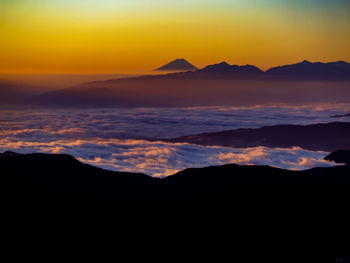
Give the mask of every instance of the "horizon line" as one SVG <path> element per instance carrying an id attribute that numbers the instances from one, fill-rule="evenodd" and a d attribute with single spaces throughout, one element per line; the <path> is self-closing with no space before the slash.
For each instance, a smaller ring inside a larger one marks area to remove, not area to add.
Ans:
<path id="1" fill-rule="evenodd" d="M 92 71 L 88 71 L 64 72 L 64 70 L 41 71 L 37 70 L 33 71 L 29 71 L 25 70 L 21 71 L 3 71 L 2 72 L 0 68 L 0 76 L 10 76 L 21 75 L 25 76 L 34 75 L 50 76 L 69 75 L 75 76 L 78 75 L 84 76 L 91 75 L 143 75 L 147 74 L 148 75 L 162 75 L 161 72 L 164 72 L 165 75 L 171 72 L 186 72 L 187 70 L 173 70 L 166 71 L 168 70 L 156 71 L 153 67 L 153 69 L 144 70 L 126 71 L 108 71 L 104 72 Z M 316 63 L 321 63 L 325 64 L 330 63 L 335 63 L 339 62 L 350 63 L 343 59 L 334 60 L 325 62 L 321 60 L 317 60 L 312 61 L 308 59 L 302 59 L 297 61 L 297 62 L 285 64 L 281 64 L 265 68 L 254 64 L 247 63 L 243 64 L 235 63 L 231 64 L 225 60 L 220 62 L 208 64 L 204 66 L 199 67 L 195 65 L 196 64 L 191 62 L 187 59 L 183 59 L 198 68 L 197 70 L 193 70 L 194 72 L 202 69 L 208 66 L 216 65 L 220 64 L 225 63 L 231 66 L 254 66 L 265 72 L 272 68 L 283 66 L 292 65 L 298 64 L 304 62 L 309 62 L 313 64 Z M 167 63 L 160 67 L 166 66 L 165 65 L 178 59 L 174 59 Z"/>

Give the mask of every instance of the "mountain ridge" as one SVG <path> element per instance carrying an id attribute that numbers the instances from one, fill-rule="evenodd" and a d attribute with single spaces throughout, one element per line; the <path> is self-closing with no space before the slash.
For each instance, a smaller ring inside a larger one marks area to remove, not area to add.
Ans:
<path id="1" fill-rule="evenodd" d="M 343 61 L 331 62 L 324 63 L 320 62 L 311 62 L 307 60 L 302 61 L 302 62 L 294 64 L 275 67 L 271 68 L 266 71 L 267 74 L 272 75 L 287 76 L 307 78 L 316 78 L 323 79 L 327 78 L 336 79 L 342 79 L 342 78 L 346 79 L 350 78 L 350 64 Z"/>
<path id="2" fill-rule="evenodd" d="M 338 150 L 336 151 L 331 153 L 324 158 L 326 160 L 336 162 L 334 163 L 346 164 L 350 165 L 350 150 Z"/>
<path id="3" fill-rule="evenodd" d="M 88 82 L 84 84 L 95 83 L 100 83 L 111 82 L 121 80 L 125 81 L 132 80 L 157 79 L 157 78 L 161 79 L 196 77 L 199 72 L 203 77 L 203 73 L 236 73 L 257 73 L 260 77 L 263 76 L 267 78 L 283 76 L 283 72 L 280 72 L 280 69 L 293 69 L 294 67 L 298 68 L 306 64 L 309 65 L 316 65 L 317 68 L 319 65 L 326 66 L 331 66 L 331 74 L 336 68 L 340 69 L 341 79 L 350 79 L 350 64 L 344 61 L 330 62 L 310 62 L 307 60 L 298 63 L 272 67 L 264 71 L 257 66 L 248 64 L 244 65 L 229 64 L 225 61 L 215 64 L 211 64 L 199 69 L 195 71 L 179 72 L 174 72 L 165 74 L 157 75 L 144 75 L 138 76 L 100 81 Z M 320 72 L 320 74 L 316 76 L 314 75 L 310 76 L 310 79 L 315 79 L 315 77 L 319 77 L 321 79 L 327 79 L 328 75 L 321 74 L 325 72 Z M 333 65 L 343 65 L 342 67 L 338 67 Z M 285 77 L 288 77 L 288 74 L 285 74 Z"/>
<path id="4" fill-rule="evenodd" d="M 163 66 L 156 69 L 154 70 L 157 71 L 194 71 L 199 69 L 193 65 L 186 60 L 184 59 L 176 59 L 172 61 Z"/>
<path id="5" fill-rule="evenodd" d="M 218 146 L 242 148 L 263 146 L 266 147 L 279 147 L 283 148 L 300 147 L 309 150 L 320 151 L 318 150 L 329 151 L 335 151 L 344 148 L 350 148 L 350 122 L 332 122 L 330 123 L 322 123 L 306 125 L 282 125 L 264 126 L 260 128 L 242 128 L 234 130 L 229 130 L 218 132 L 206 133 L 177 137 L 178 138 L 163 139 L 164 141 L 173 143 L 182 142 L 208 146 Z"/>
<path id="6" fill-rule="evenodd" d="M 337 62 L 333 64 L 304 62 L 279 68 L 265 72 L 254 66 L 250 65 L 241 66 L 229 64 L 225 62 L 208 66 L 196 71 L 192 71 L 155 75 L 146 75 L 142 76 L 91 82 L 69 88 L 46 93 L 37 96 L 30 101 L 34 106 L 57 107 L 122 107 L 177 107 L 200 106 L 216 106 L 220 105 L 235 106 L 250 106 L 268 104 L 293 104 L 303 103 L 346 102 L 350 101 L 348 89 L 350 84 L 350 64 L 343 62 Z M 299 70 L 304 68 L 303 64 L 307 64 L 305 74 Z M 324 68 L 330 68 L 329 74 L 325 73 Z M 312 67 L 316 64 L 316 71 L 307 68 Z"/>
<path id="7" fill-rule="evenodd" d="M 16 155 L 10 154 L 0 158 L 0 167 L 2 218 L 4 226 L 2 236 L 27 233 L 32 230 L 35 235 L 48 234 L 54 238 L 57 231 L 67 237 L 78 230 L 91 236 L 96 233 L 114 236 L 126 235 L 136 237 L 143 235 L 169 235 L 180 234 L 183 238 L 191 233 L 196 234 L 234 235 L 240 238 L 255 236 L 270 236 L 281 242 L 291 242 L 291 237 L 299 238 L 299 242 L 318 244 L 340 250 L 344 244 L 341 237 L 350 232 L 348 225 L 350 217 L 347 210 L 350 190 L 349 178 L 350 166 L 341 166 L 326 168 L 318 168 L 302 171 L 291 171 L 265 166 L 243 166 L 232 164 L 200 168 L 190 168 L 163 179 L 152 178 L 143 174 L 113 172 L 84 164 L 67 155 L 47 154 L 34 154 Z"/>

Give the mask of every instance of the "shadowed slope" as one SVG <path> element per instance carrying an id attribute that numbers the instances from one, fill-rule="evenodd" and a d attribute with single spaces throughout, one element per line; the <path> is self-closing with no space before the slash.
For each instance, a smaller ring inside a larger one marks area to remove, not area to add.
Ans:
<path id="1" fill-rule="evenodd" d="M 325 160 L 334 161 L 336 163 L 350 164 L 350 150 L 340 150 L 331 153 L 325 157 Z M 346 148 L 345 144 L 344 147 Z"/>
<path id="2" fill-rule="evenodd" d="M 194 71 L 199 69 L 197 68 L 190 63 L 184 59 L 177 59 L 155 70 L 158 71 Z"/>
<path id="3" fill-rule="evenodd" d="M 243 78 L 244 74 L 247 78 L 248 77 L 250 73 L 252 75 L 256 74 L 256 78 L 257 77 L 264 72 L 260 70 L 260 69 L 252 65 L 246 65 L 242 66 L 236 65 L 230 65 L 225 62 L 221 63 L 207 66 L 197 72 L 199 74 L 203 74 L 201 75 L 208 74 L 215 74 L 232 75 L 232 77 L 237 76 L 237 77 L 241 75 Z"/>
<path id="4" fill-rule="evenodd" d="M 167 235 L 171 234 L 208 233 L 220 235 L 232 234 L 237 238 L 257 237 L 262 243 L 266 236 L 284 242 L 290 242 L 292 238 L 297 238 L 299 244 L 312 244 L 340 250 L 344 244 L 339 237 L 349 233 L 347 206 L 349 201 L 350 185 L 345 181 L 334 180 L 331 173 L 345 177 L 349 171 L 348 166 L 295 172 L 264 166 L 248 166 L 228 165 L 195 169 L 188 169 L 164 179 L 156 179 L 140 174 L 121 173 L 108 171 L 83 164 L 68 155 L 31 154 L 27 155 L 4 154 L 0 159 L 1 175 L 1 199 L 3 224 L 7 226 L 3 234 L 23 233 L 33 229 L 36 235 L 58 231 L 68 236 L 73 232 L 82 231 L 90 236 L 93 234 L 117 236 L 121 234 L 138 236 L 142 233 Z"/>
<path id="5" fill-rule="evenodd" d="M 303 79 L 305 78 L 310 79 L 350 79 L 350 64 L 343 61 L 325 63 L 317 62 L 313 63 L 305 60 L 303 62 L 295 64 L 276 67 L 272 68 L 267 71 L 267 75 L 285 77 L 289 77 Z"/>
<path id="6" fill-rule="evenodd" d="M 287 104 L 343 102 L 349 102 L 349 86 L 350 74 L 348 74 L 347 63 L 337 66 L 321 63 L 321 71 L 317 63 L 312 63 L 304 69 L 304 65 L 284 66 L 264 72 L 252 65 L 241 66 L 224 63 L 207 66 L 201 70 L 168 74 L 144 76 L 133 78 L 116 79 L 86 83 L 70 88 L 42 94 L 33 100 L 32 104 L 50 107 L 172 107 L 195 106 L 216 106 L 220 105 L 241 106 L 250 106 L 264 104 Z M 322 67 L 331 68 L 330 73 L 324 71 Z M 284 72 L 292 72 L 287 74 Z"/>
<path id="7" fill-rule="evenodd" d="M 226 131 L 185 136 L 171 139 L 164 139 L 164 141 L 171 142 L 184 142 L 201 145 L 217 145 L 221 146 L 243 148 L 260 146 L 273 147 L 279 147 L 288 148 L 296 146 L 309 150 L 333 151 L 344 148 L 350 148 L 350 123 L 346 122 L 332 122 L 334 123 L 316 124 L 308 125 L 304 126 L 300 125 L 280 125 L 270 126 L 254 129 L 248 129 L 244 128 L 235 130 L 230 130 Z"/>
<path id="8" fill-rule="evenodd" d="M 3 81 L 0 80 L 0 106 L 17 105 L 21 105 L 25 104 L 30 103 L 33 98 L 38 95 L 38 92 L 35 92 L 35 88 L 31 86 L 27 85 Z"/>

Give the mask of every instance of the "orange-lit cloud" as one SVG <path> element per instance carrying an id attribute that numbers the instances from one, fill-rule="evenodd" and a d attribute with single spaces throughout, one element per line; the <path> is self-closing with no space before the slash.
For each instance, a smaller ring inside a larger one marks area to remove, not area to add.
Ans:
<path id="1" fill-rule="evenodd" d="M 322 160 L 328 154 L 324 152 L 307 151 L 296 147 L 288 149 L 260 147 L 241 149 L 226 147 L 209 147 L 180 143 L 173 144 L 159 141 L 149 141 L 141 138 L 149 138 L 153 139 L 240 128 L 251 128 L 284 123 L 305 124 L 318 122 L 347 121 L 350 117 L 330 117 L 336 115 L 343 115 L 350 110 L 350 104 L 331 104 L 322 106 L 286 107 L 279 106 L 267 107 L 260 106 L 252 107 L 217 107 L 141 109 L 103 109 L 65 110 L 0 110 L 0 152 L 11 150 L 25 153 L 38 152 L 70 154 L 82 161 L 101 167 L 120 171 L 141 172 L 155 176 L 161 176 L 173 174 L 188 167 L 200 167 L 233 163 L 249 165 L 254 164 L 268 165 L 292 169 L 304 169 L 317 166 L 328 166 L 333 164 Z"/>
<path id="2" fill-rule="evenodd" d="M 39 152 L 50 153 L 63 153 L 73 155 L 80 161 L 104 168 L 118 171 L 139 172 L 158 177 L 171 175 L 186 168 L 193 167 L 202 167 L 232 163 L 243 165 L 266 165 L 297 170 L 321 166 L 331 166 L 336 164 L 322 160 L 328 154 L 324 152 L 316 152 L 304 150 L 296 147 L 292 148 L 278 148 L 256 147 L 243 149 L 223 147 L 209 147 L 180 143 L 173 144 L 161 142 L 152 142 L 140 140 L 99 139 L 79 140 L 60 140 L 49 142 L 43 142 L 13 141 L 9 139 L 0 139 L 0 151 L 10 150 L 25 153 Z"/>

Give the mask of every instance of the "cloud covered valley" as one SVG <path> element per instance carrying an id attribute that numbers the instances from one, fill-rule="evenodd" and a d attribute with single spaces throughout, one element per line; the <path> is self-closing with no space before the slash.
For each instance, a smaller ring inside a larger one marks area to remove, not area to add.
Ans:
<path id="1" fill-rule="evenodd" d="M 214 146 L 209 147 L 183 143 L 168 143 L 155 140 L 161 138 L 168 138 L 205 132 L 210 132 L 240 128 L 255 128 L 263 126 L 279 124 L 309 124 L 322 122 L 341 121 L 349 121 L 347 114 L 350 110 L 350 105 L 336 105 L 300 107 L 262 106 L 241 108 L 223 107 L 197 108 L 171 108 L 78 110 L 24 110 L 20 111 L 6 110 L 0 111 L 0 151 L 10 150 L 22 153 L 40 152 L 51 153 L 64 153 L 69 154 L 86 163 L 113 170 L 122 171 L 141 172 L 154 176 L 163 176 L 170 175 L 189 167 L 202 167 L 229 163 L 266 165 L 290 169 L 305 169 L 318 166 L 329 166 L 335 164 L 322 160 L 328 152 L 316 151 L 308 151 L 297 147 L 283 148 L 254 147 L 246 149 Z M 345 115 L 335 119 L 334 115 Z"/>

